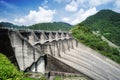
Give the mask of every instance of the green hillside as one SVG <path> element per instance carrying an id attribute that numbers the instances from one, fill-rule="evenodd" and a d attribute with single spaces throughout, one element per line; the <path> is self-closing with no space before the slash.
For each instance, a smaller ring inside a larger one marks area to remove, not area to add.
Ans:
<path id="1" fill-rule="evenodd" d="M 117 62 L 118 63 L 120 63 L 120 52 L 117 48 L 109 46 L 107 42 L 103 41 L 100 36 L 103 35 L 110 40 L 118 45 L 120 45 L 120 27 L 119 23 L 120 25 L 119 19 L 120 14 L 118 13 L 116 13 L 110 10 L 103 10 L 94 15 L 89 17 L 84 21 L 83 22 L 78 24 L 71 29 L 72 33 L 73 36 L 79 41 L 83 43 L 88 46 L 97 51 L 103 55 Z M 98 33 L 101 34 L 101 35 L 98 35 L 93 34 L 93 30 L 94 31 L 100 32 Z M 119 17 L 112 17 L 110 16 L 115 16 L 115 15 Z"/>
<path id="2" fill-rule="evenodd" d="M 112 42 L 119 46 L 120 46 L 120 13 L 115 12 L 111 10 L 102 10 L 100 11 L 96 14 L 89 17 L 84 21 L 80 24 L 82 24 L 90 29 L 90 30 L 95 31 L 99 31 L 99 33 L 106 37 L 108 39 Z"/>
<path id="3" fill-rule="evenodd" d="M 52 23 L 43 23 L 35 24 L 31 26 L 29 26 L 30 29 L 39 30 L 37 29 L 44 30 L 57 31 L 59 30 L 64 31 L 69 31 L 70 30 L 72 26 L 66 23 L 62 22 L 54 22 Z"/>

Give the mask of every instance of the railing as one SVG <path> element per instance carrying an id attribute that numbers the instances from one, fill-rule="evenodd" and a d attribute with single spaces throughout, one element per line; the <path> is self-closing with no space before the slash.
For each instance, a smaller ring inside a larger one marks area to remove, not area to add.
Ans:
<path id="1" fill-rule="evenodd" d="M 65 33 L 71 33 L 68 31 L 61 31 L 57 30 L 59 31 L 55 31 L 43 30 L 37 30 L 26 28 L 21 28 L 17 27 L 19 28 L 7 27 L 0 27 L 0 29 L 6 29 L 16 31 L 16 30 L 29 32 L 33 31 L 38 32 L 51 32 L 55 33 L 53 32 L 57 33 L 55 32 L 62 33 L 62 32 Z"/>
<path id="2" fill-rule="evenodd" d="M 63 77 L 83 77 L 84 75 L 83 74 L 73 73 L 64 72 L 54 71 L 48 71 L 50 72 L 46 72 L 45 74 L 48 79 L 50 79 L 50 77 L 54 76 L 55 79 L 55 76 L 60 76 L 61 78 L 61 80 L 63 80 Z"/>
<path id="3" fill-rule="evenodd" d="M 63 76 L 84 76 L 82 74 L 74 73 L 63 72 L 55 71 L 51 71 L 48 73 L 52 76 L 62 75 Z"/>

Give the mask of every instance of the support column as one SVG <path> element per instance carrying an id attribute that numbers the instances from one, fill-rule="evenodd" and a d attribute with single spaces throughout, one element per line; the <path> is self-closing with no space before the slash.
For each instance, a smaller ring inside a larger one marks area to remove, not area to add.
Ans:
<path id="1" fill-rule="evenodd" d="M 58 41 L 59 39 L 59 35 L 57 31 L 55 35 L 55 40 Z"/>
<path id="2" fill-rule="evenodd" d="M 42 72 L 40 73 L 45 74 L 45 60 L 44 56 L 41 56 L 37 63 L 37 72 Z"/>
<path id="3" fill-rule="evenodd" d="M 33 46 L 34 43 L 38 41 L 38 39 L 34 33 L 33 31 L 29 33 L 26 34 L 31 34 L 27 37 L 29 37 L 29 40 L 28 40 Z"/>
<path id="4" fill-rule="evenodd" d="M 42 32 L 40 38 L 40 43 L 42 44 L 46 42 L 47 40 L 47 38 L 44 32 Z"/>
<path id="5" fill-rule="evenodd" d="M 53 40 L 53 36 L 51 31 L 49 34 L 49 42 L 52 42 Z"/>

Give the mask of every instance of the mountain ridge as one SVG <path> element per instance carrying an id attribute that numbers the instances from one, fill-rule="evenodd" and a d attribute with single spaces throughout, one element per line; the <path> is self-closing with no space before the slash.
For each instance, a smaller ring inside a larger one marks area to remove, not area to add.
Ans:
<path id="1" fill-rule="evenodd" d="M 84 21 L 81 23 L 79 23 L 87 27 L 92 31 L 99 31 L 100 33 L 101 34 L 107 38 L 109 40 L 115 44 L 119 46 L 120 46 L 120 41 L 119 43 L 120 39 L 120 34 L 119 36 L 120 32 L 120 13 L 115 12 L 111 10 L 105 9 L 106 10 L 102 10 L 97 13 L 96 14 L 89 17 Z"/>

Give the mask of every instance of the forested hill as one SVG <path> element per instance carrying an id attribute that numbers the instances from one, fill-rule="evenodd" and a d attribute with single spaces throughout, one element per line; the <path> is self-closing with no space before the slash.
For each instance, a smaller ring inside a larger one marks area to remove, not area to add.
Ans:
<path id="1" fill-rule="evenodd" d="M 105 9 L 107 10 L 102 10 L 97 13 L 96 14 L 89 17 L 84 21 L 81 23 L 80 24 L 85 26 L 89 28 L 89 29 L 93 31 L 97 31 L 108 39 L 112 42 L 119 46 L 120 46 L 120 13 L 115 12 L 111 10 L 109 10 Z"/>
<path id="2" fill-rule="evenodd" d="M 38 30 L 38 29 L 42 30 L 46 30 L 57 31 L 59 30 L 64 31 L 69 31 L 71 29 L 72 25 L 62 22 L 54 22 L 52 23 L 43 23 L 35 24 L 31 26 L 28 27 L 31 29 Z"/>
<path id="3" fill-rule="evenodd" d="M 3 27 L 14 28 L 18 26 L 8 22 L 0 22 L 0 27 Z"/>
<path id="4" fill-rule="evenodd" d="M 27 29 L 27 26 L 22 25 L 22 26 L 12 24 L 14 23 L 4 22 L 0 22 L 0 27 L 12 28 L 23 29 Z"/>
<path id="5" fill-rule="evenodd" d="M 60 31 L 58 30 L 63 31 L 69 31 L 71 28 L 73 26 L 67 23 L 61 22 L 45 23 L 40 23 L 29 26 L 21 26 L 15 25 L 11 23 L 7 22 L 0 22 L 0 27 L 14 28 L 21 29 L 26 29 L 39 30 L 45 30 L 56 31 Z"/>

